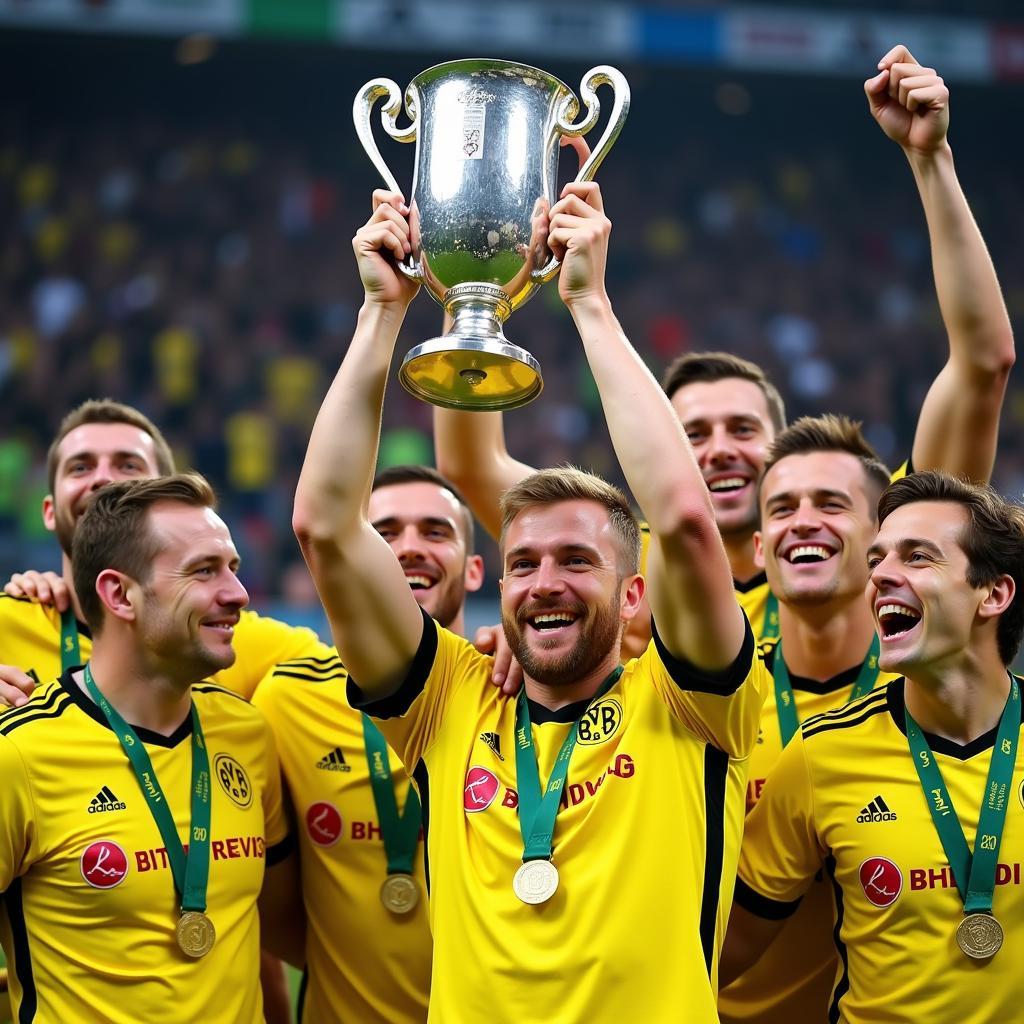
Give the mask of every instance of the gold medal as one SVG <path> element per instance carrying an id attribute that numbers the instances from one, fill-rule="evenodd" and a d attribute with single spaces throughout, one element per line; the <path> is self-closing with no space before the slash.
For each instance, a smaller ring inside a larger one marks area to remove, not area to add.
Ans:
<path id="1" fill-rule="evenodd" d="M 382 885 L 380 891 L 380 898 L 383 905 L 389 912 L 400 915 L 409 913 L 415 908 L 419 900 L 419 890 L 416 882 L 411 875 L 400 872 L 389 875 Z"/>
<path id="2" fill-rule="evenodd" d="M 956 933 L 956 941 L 962 952 L 973 959 L 983 960 L 991 958 L 999 951 L 1003 942 L 1003 930 L 1000 924 L 991 914 L 983 913 L 966 914 L 958 926 Z"/>
<path id="3" fill-rule="evenodd" d="M 213 947 L 216 935 L 212 921 L 204 913 L 197 911 L 183 911 L 177 924 L 176 931 L 176 936 L 179 947 L 188 956 L 194 958 L 200 958 L 206 955 Z"/>
<path id="4" fill-rule="evenodd" d="M 550 860 L 537 859 L 524 862 L 517 870 L 513 879 L 513 889 L 517 897 L 525 903 L 533 905 L 544 903 L 552 897 L 558 888 L 559 880 L 558 871 Z"/>

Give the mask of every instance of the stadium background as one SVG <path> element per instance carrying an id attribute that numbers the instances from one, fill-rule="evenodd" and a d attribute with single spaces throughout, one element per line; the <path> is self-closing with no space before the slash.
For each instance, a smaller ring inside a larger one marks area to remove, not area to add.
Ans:
<path id="1" fill-rule="evenodd" d="M 925 227 L 909 168 L 868 115 L 860 84 L 891 44 L 903 41 L 951 83 L 952 141 L 960 176 L 995 261 L 1016 327 L 1024 314 L 1024 194 L 1019 186 L 1024 118 L 1024 23 L 1011 4 L 898 2 L 875 14 L 841 3 L 686 7 L 674 4 L 402 2 L 395 0 L 0 0 L 0 219 L 0 572 L 58 565 L 58 550 L 39 522 L 46 441 L 67 409 L 88 396 L 109 395 L 139 406 L 164 428 L 181 461 L 213 479 L 240 548 L 253 605 L 294 621 L 322 621 L 289 526 L 291 498 L 314 412 L 347 343 L 361 295 L 348 240 L 365 217 L 376 174 L 355 138 L 350 111 L 354 91 L 370 77 L 389 76 L 403 87 L 416 72 L 441 60 L 480 54 L 523 60 L 555 73 L 574 89 L 593 63 L 615 63 L 632 83 L 632 108 L 624 131 L 599 174 L 613 228 L 608 290 L 629 335 L 656 371 L 689 348 L 725 348 L 763 363 L 781 387 L 791 416 L 836 409 L 863 419 L 873 443 L 895 464 L 906 457 L 920 400 L 947 350 L 933 289 Z M 541 358 L 547 391 L 532 408 L 507 417 L 512 451 L 538 465 L 574 460 L 617 478 L 593 386 L 567 315 L 551 285 L 510 320 L 506 333 Z M 392 383 L 381 454 L 384 462 L 431 460 L 430 411 Z M 1024 492 L 1024 387 L 1013 381 L 1007 403 L 995 483 L 1012 497 Z M 422 292 L 409 315 L 399 349 L 436 334 L 441 310 Z M 410 186 L 413 150 L 380 135 L 380 148 L 401 182 Z M 489 584 L 470 613 L 473 622 L 495 619 L 495 557 L 488 547 Z"/>
<path id="2" fill-rule="evenodd" d="M 933 287 L 925 226 L 908 167 L 868 116 L 860 84 L 891 44 L 903 42 L 951 83 L 952 140 L 960 176 L 995 262 L 1018 334 L 1024 314 L 1024 194 L 1020 186 L 1024 105 L 1024 20 L 1015 4 L 984 0 L 890 0 L 874 14 L 851 2 L 687 6 L 657 3 L 351 0 L 0 0 L 0 577 L 25 567 L 58 568 L 59 552 L 39 520 L 46 443 L 66 410 L 86 397 L 108 395 L 140 407 L 164 428 L 183 465 L 198 468 L 215 482 L 244 559 L 243 575 L 256 608 L 323 629 L 322 617 L 289 527 L 291 497 L 315 409 L 346 347 L 361 294 L 348 240 L 367 214 L 369 190 L 380 184 L 350 125 L 351 96 L 364 81 L 384 74 L 402 85 L 429 64 L 471 54 L 503 57 L 540 65 L 575 89 L 593 63 L 616 63 L 631 82 L 633 101 L 627 126 L 599 175 L 614 228 L 608 286 L 628 335 L 657 372 L 687 348 L 723 347 L 764 364 L 786 396 L 790 416 L 836 409 L 860 417 L 880 452 L 894 464 L 907 456 L 920 400 L 946 353 Z M 548 386 L 538 404 L 507 419 L 512 452 L 538 465 L 573 460 L 618 478 L 595 393 L 567 316 L 551 285 L 510 321 L 506 333 L 541 358 Z M 382 462 L 431 461 L 430 412 L 393 384 L 386 412 Z M 994 482 L 1009 497 L 1024 493 L 1024 385 L 1011 380 Z M 400 343 L 402 350 L 437 332 L 441 312 L 424 293 L 414 304 Z M 489 584 L 469 612 L 471 624 L 496 619 L 494 549 L 487 543 Z M 381 139 L 381 150 L 403 184 L 410 185 L 413 149 Z"/>

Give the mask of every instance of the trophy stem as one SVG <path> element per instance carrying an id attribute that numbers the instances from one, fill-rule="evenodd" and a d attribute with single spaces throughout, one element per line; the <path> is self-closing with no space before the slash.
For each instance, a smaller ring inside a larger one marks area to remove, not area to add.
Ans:
<path id="1" fill-rule="evenodd" d="M 463 283 L 446 291 L 442 301 L 446 312 L 454 319 L 450 333 L 415 346 L 406 356 L 400 371 L 400 381 L 407 390 L 417 397 L 442 407 L 483 411 L 512 409 L 527 404 L 540 394 L 543 384 L 539 363 L 530 353 L 506 341 L 502 325 L 513 309 L 511 299 L 503 289 L 487 283 Z"/>

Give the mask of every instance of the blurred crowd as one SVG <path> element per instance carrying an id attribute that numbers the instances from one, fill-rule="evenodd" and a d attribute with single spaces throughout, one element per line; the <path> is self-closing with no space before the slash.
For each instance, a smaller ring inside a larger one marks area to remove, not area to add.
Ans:
<path id="1" fill-rule="evenodd" d="M 245 580 L 254 600 L 312 600 L 290 529 L 291 500 L 313 415 L 346 347 L 361 297 L 348 239 L 367 216 L 374 171 L 354 140 L 343 91 L 314 133 L 309 115 L 294 125 L 185 109 L 35 115 L 31 101 L 6 106 L 0 161 L 0 499 L 0 571 L 57 563 L 56 549 L 39 522 L 46 442 L 66 410 L 86 397 L 111 396 L 140 407 L 164 429 L 183 466 L 196 467 L 215 483 L 243 554 Z M 661 122 L 673 107 L 657 74 L 635 74 L 632 120 L 599 174 L 613 226 L 609 289 L 622 324 L 657 374 L 676 355 L 693 348 L 724 348 L 765 364 L 787 398 L 789 415 L 839 410 L 864 420 L 869 438 L 894 465 L 907 456 L 921 396 L 945 358 L 946 344 L 932 285 L 928 239 L 911 178 L 901 154 L 871 123 L 855 83 L 827 84 L 845 108 L 823 123 L 829 102 L 758 127 L 759 106 L 745 111 L 742 92 L 709 104 L 668 133 Z M 507 418 L 513 453 L 538 465 L 575 461 L 615 478 L 618 474 L 575 334 L 551 284 L 506 324 L 508 338 L 531 349 L 542 362 L 547 388 L 536 404 Z M 958 149 L 959 127 L 985 105 L 978 91 L 961 103 L 954 89 L 952 138 L 962 179 L 996 264 L 1016 326 L 1024 314 L 1024 267 L 1017 255 L 1024 227 L 1024 199 L 1014 158 Z M 431 460 L 430 411 L 394 383 L 389 393 L 381 456 L 385 463 Z M 1024 493 L 1024 388 L 1012 381 L 995 481 L 1010 496 Z M 402 350 L 439 332 L 441 311 L 424 292 L 415 302 L 399 346 Z M 790 89 L 796 98 L 809 84 L 794 78 Z M 397 144 L 380 142 L 389 160 Z"/>

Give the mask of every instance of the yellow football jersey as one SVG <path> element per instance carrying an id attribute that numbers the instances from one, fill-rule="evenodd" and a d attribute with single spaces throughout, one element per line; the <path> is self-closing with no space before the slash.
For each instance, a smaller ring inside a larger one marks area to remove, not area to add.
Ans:
<path id="1" fill-rule="evenodd" d="M 840 709 L 808 720 L 783 753 L 748 821 L 735 899 L 752 913 L 778 917 L 791 911 L 823 869 L 833 906 L 832 937 L 839 956 L 826 1020 L 847 1024 L 935 1021 L 980 1024 L 1018 1019 L 1024 998 L 1024 979 L 1013 951 L 1024 930 L 1024 889 L 1021 884 L 1024 855 L 1024 758 L 1019 749 L 999 857 L 993 911 L 1006 930 L 1005 948 L 988 961 L 972 961 L 959 950 L 954 937 L 964 908 L 927 805 L 905 735 L 904 681 L 899 679 Z M 996 729 L 964 746 L 933 736 L 927 737 L 955 806 L 969 847 L 973 847 Z M 814 937 L 817 943 L 828 942 L 828 930 Z"/>
<path id="2" fill-rule="evenodd" d="M 822 878 L 816 878 L 798 908 L 787 920 L 777 939 L 752 968 L 719 993 L 719 1011 L 722 1023 L 790 1024 L 821 1019 L 834 981 L 836 958 L 832 945 L 820 939 L 831 923 L 831 895 Z M 754 806 L 783 749 L 774 688 L 770 687 L 762 712 L 758 740 L 751 757 L 747 796 L 748 811 Z M 791 675 L 790 680 L 799 721 L 846 705 L 862 664 L 858 664 L 822 683 Z M 773 675 L 778 639 L 761 642 L 760 652 L 769 673 Z M 897 677 L 890 673 L 879 672 L 875 686 L 882 686 Z M 753 841 L 749 835 L 744 837 L 744 844 Z"/>
<path id="3" fill-rule="evenodd" d="M 718 956 L 730 905 L 743 816 L 748 756 L 754 745 L 766 680 L 750 631 L 733 668 L 710 678 L 669 656 L 656 635 L 643 656 L 628 662 L 616 684 L 589 709 L 585 700 L 553 712 L 531 702 L 530 713 L 541 780 L 547 779 L 570 726 L 583 712 L 554 833 L 554 856 L 562 881 L 551 900 L 535 907 L 519 902 L 511 881 L 522 860 L 515 764 L 515 700 L 503 696 L 489 682 L 491 663 L 468 643 L 424 617 L 424 636 L 408 678 L 394 695 L 368 707 L 419 786 L 426 825 L 434 951 L 430 1021 L 683 1021 L 714 1022 Z M 354 707 L 362 700 L 357 684 L 349 680 L 349 695 Z"/>
<path id="4" fill-rule="evenodd" d="M 234 664 L 211 677 L 212 681 L 249 699 L 259 682 L 278 662 L 300 657 L 320 641 L 311 629 L 295 627 L 246 609 L 241 614 L 233 642 L 236 658 Z M 41 605 L 27 598 L 12 598 L 0 592 L 0 663 L 18 667 L 43 683 L 61 675 L 61 615 L 52 607 Z M 80 621 L 77 625 L 81 663 L 89 659 L 92 642 L 88 627 Z"/>
<path id="5" fill-rule="evenodd" d="M 296 810 L 303 890 L 308 925 L 306 945 L 307 968 L 302 1005 L 301 1024 L 331 1024 L 343 1020 L 415 1024 L 426 1020 L 430 980 L 431 943 L 427 913 L 422 840 L 416 856 L 414 876 L 420 889 L 420 901 L 411 912 L 397 916 L 383 907 L 379 890 L 387 875 L 387 861 L 371 786 L 361 714 L 348 706 L 345 691 L 347 674 L 334 648 L 322 644 L 307 657 L 279 665 L 258 687 L 253 702 L 264 710 L 276 738 L 282 769 Z M 403 811 L 411 783 L 393 751 L 389 759 L 399 814 Z"/>
<path id="6" fill-rule="evenodd" d="M 233 1023 L 263 1021 L 259 980 L 259 926 L 256 904 L 266 863 L 288 852 L 279 770 L 272 738 L 262 715 L 236 695 L 206 682 L 192 688 L 211 762 L 212 819 L 207 913 L 216 928 L 216 943 L 204 959 L 192 959 L 179 950 L 174 936 L 180 909 L 166 850 L 132 767 L 99 709 L 68 674 L 41 686 L 26 705 L 0 714 L 0 938 L 8 959 L 13 1002 L 19 1021 L 61 1022 L 100 1020 L 114 1024 L 193 1021 Z M 169 737 L 137 728 L 167 798 L 182 842 L 190 835 L 191 718 Z"/>

